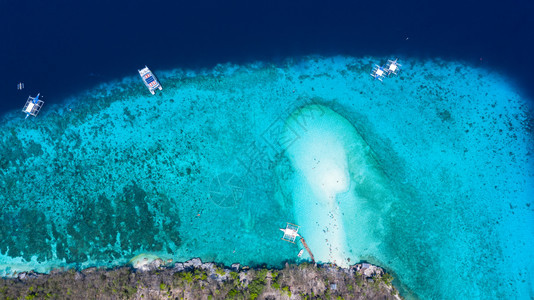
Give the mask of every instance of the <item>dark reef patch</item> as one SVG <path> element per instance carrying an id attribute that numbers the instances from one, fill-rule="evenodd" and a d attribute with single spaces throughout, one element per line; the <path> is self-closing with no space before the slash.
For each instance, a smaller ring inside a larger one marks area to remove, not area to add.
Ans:
<path id="1" fill-rule="evenodd" d="M 46 226 L 47 222 L 45 214 L 40 211 L 27 209 L 22 209 L 16 213 L 8 212 L 3 212 L 0 216 L 0 249 L 2 253 L 6 253 L 13 257 L 20 256 L 29 261 L 33 255 L 37 255 L 37 260 L 41 262 L 51 257 L 51 251 L 44 251 L 50 247 L 47 242 L 49 238 Z"/>
<path id="2" fill-rule="evenodd" d="M 85 262 L 89 260 L 106 261 L 132 256 L 141 251 L 165 251 L 172 252 L 172 248 L 180 245 L 181 241 L 179 229 L 180 223 L 178 209 L 174 207 L 172 201 L 164 195 L 150 196 L 136 184 L 125 185 L 122 191 L 114 197 L 109 198 L 102 194 L 94 198 L 86 197 L 81 201 L 77 201 L 73 217 L 65 224 L 59 224 L 62 220 L 52 220 L 46 216 L 45 212 L 23 208 L 15 212 L 11 211 L 3 211 L 0 215 L 0 251 L 12 257 L 21 257 L 28 261 L 35 255 L 39 263 L 54 258 L 53 248 L 58 259 L 65 260 L 68 264 Z M 175 243 L 172 247 L 168 243 Z"/>

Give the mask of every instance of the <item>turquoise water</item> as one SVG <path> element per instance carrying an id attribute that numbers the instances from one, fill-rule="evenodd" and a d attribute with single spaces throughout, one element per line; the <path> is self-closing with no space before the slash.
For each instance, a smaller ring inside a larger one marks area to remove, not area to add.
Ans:
<path id="1" fill-rule="evenodd" d="M 45 106 L 38 118 L 25 120 L 19 111 L 5 116 L 0 130 L 0 205 L 0 273 L 4 276 L 31 269 L 46 271 L 59 267 L 111 266 L 124 264 L 138 254 L 147 253 L 181 262 L 197 256 L 208 262 L 281 265 L 288 260 L 296 261 L 301 245 L 282 242 L 280 228 L 287 222 L 298 223 L 317 260 L 345 265 L 364 260 L 381 265 L 396 275 L 403 294 L 427 298 L 522 298 L 533 297 L 534 179 L 532 160 L 532 111 L 516 86 L 500 74 L 454 62 L 405 59 L 400 76 L 374 82 L 367 72 L 382 58 L 314 57 L 290 60 L 279 66 L 262 63 L 240 66 L 227 64 L 200 71 L 156 71 L 165 90 L 152 97 L 136 76 L 98 87 L 56 106 Z"/>

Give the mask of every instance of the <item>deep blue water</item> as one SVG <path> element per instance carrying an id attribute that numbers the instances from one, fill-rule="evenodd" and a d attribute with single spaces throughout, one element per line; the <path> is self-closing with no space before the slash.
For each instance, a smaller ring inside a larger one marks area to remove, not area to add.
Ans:
<path id="1" fill-rule="evenodd" d="M 532 65 L 530 56 L 534 49 L 534 19 L 529 17 L 534 11 L 533 1 L 520 0 L 484 2 L 478 1 L 429 2 L 425 1 L 336 1 L 329 3 L 322 1 L 152 1 L 127 1 L 55 1 L 51 2 L 25 1 L 0 1 L 0 112 L 21 108 L 27 96 L 40 92 L 48 102 L 62 102 L 64 98 L 103 82 L 129 75 L 136 75 L 136 69 L 146 64 L 155 69 L 211 67 L 218 63 L 231 62 L 239 63 L 258 60 L 281 61 L 286 57 L 312 54 L 389 55 L 393 53 L 402 55 L 459 59 L 474 65 L 483 65 L 511 75 L 519 84 L 529 98 L 533 99 L 534 90 L 526 90 L 533 77 L 529 72 Z M 16 91 L 16 85 L 21 80 L 27 85 L 24 91 Z"/>

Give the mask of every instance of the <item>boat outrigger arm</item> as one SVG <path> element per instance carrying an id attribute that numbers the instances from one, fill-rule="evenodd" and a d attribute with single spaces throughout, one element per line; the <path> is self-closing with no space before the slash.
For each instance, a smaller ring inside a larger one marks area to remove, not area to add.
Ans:
<path id="1" fill-rule="evenodd" d="M 40 93 L 35 97 L 31 97 L 30 95 L 22 111 L 27 114 L 26 115 L 26 119 L 27 118 L 31 115 L 32 116 L 37 116 L 44 103 L 45 102 L 39 99 Z"/>

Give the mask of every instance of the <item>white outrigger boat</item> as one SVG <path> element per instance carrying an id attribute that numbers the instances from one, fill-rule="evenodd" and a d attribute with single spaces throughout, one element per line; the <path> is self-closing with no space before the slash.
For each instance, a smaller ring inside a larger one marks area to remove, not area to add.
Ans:
<path id="1" fill-rule="evenodd" d="M 285 229 L 281 228 L 280 229 L 284 234 L 283 238 L 282 236 L 282 240 L 284 240 L 293 243 L 295 242 L 296 237 L 300 237 L 300 234 L 299 236 L 298 231 L 300 226 L 290 223 L 287 222 L 286 227 Z"/>
<path id="2" fill-rule="evenodd" d="M 27 114 L 25 115 L 27 119 L 30 115 L 35 117 L 39 113 L 41 108 L 45 101 L 39 100 L 40 92 L 36 97 L 31 97 L 30 95 L 22 111 Z"/>
<path id="3" fill-rule="evenodd" d="M 382 81 L 386 76 L 387 75 L 385 70 L 381 66 L 375 65 L 370 75 L 376 80 L 378 79 L 378 80 Z"/>
<path id="4" fill-rule="evenodd" d="M 370 75 L 376 80 L 377 79 L 381 81 L 386 77 L 389 77 L 391 74 L 398 75 L 401 66 L 398 62 L 398 58 L 394 60 L 388 60 L 385 66 L 374 65 L 373 69 Z"/>
<path id="5" fill-rule="evenodd" d="M 154 75 L 146 65 L 144 66 L 146 67 L 138 71 L 145 84 L 151 93 L 154 95 L 156 89 L 162 90 L 162 87 Z"/>
<path id="6" fill-rule="evenodd" d="M 391 74 L 398 75 L 398 73 L 397 73 L 400 69 L 401 65 L 397 62 L 399 60 L 397 59 L 393 60 L 388 60 L 387 64 L 386 65 L 386 71 L 388 76 Z"/>

